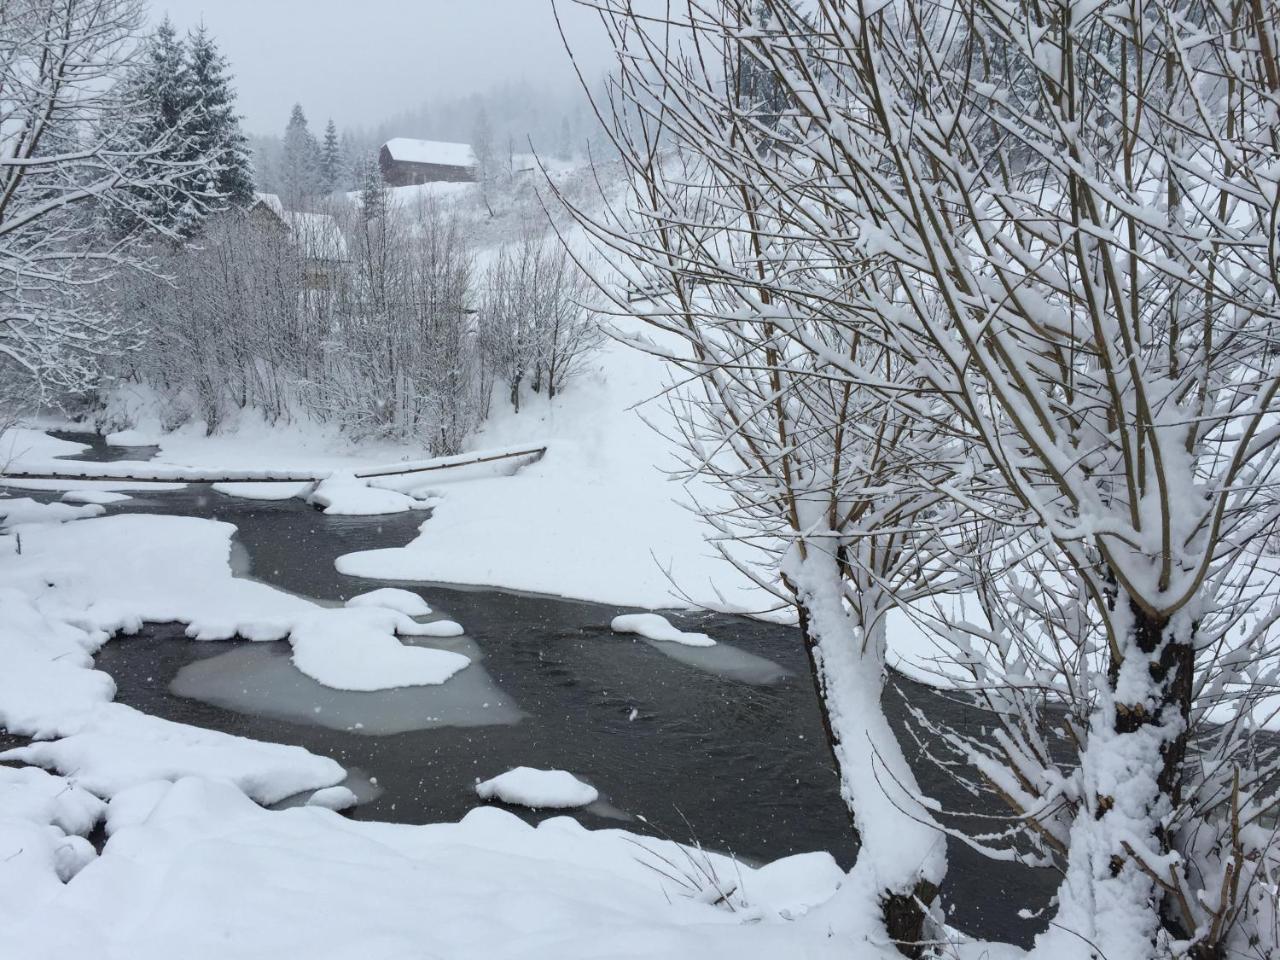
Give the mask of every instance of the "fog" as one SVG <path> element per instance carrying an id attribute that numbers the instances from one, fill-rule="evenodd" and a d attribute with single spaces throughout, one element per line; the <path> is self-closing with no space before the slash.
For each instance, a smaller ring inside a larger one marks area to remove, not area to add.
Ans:
<path id="1" fill-rule="evenodd" d="M 575 81 L 549 0 L 195 0 L 153 0 L 152 13 L 157 22 L 167 13 L 182 30 L 204 22 L 231 62 L 246 130 L 255 134 L 281 131 L 295 102 L 302 102 L 315 126 L 331 117 L 341 127 L 368 128 L 427 99 L 454 97 L 493 88 L 504 83 L 532 84 L 553 89 L 569 89 Z M 559 0 L 560 17 L 583 68 L 593 76 L 604 69 L 612 52 L 592 13 L 567 0 Z"/>

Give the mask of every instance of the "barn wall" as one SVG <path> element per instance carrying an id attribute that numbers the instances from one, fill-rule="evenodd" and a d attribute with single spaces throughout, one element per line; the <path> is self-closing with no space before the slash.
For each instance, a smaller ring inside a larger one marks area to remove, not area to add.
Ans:
<path id="1" fill-rule="evenodd" d="M 394 160 L 384 145 L 379 154 L 379 163 L 384 180 L 391 186 L 404 186 L 435 182 L 467 182 L 475 180 L 474 170 L 469 167 L 416 163 Z"/>

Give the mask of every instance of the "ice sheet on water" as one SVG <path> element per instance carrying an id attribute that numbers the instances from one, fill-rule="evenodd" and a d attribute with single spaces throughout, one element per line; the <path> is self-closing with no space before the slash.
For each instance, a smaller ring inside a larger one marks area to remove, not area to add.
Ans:
<path id="1" fill-rule="evenodd" d="M 169 687 L 174 694 L 243 713 L 263 715 L 372 736 L 443 727 L 464 727 L 515 724 L 524 716 L 513 700 L 501 692 L 478 660 L 483 654 L 471 640 L 450 641 L 447 649 L 470 657 L 473 663 L 441 685 L 406 687 L 366 692 L 330 689 L 300 672 L 291 662 L 287 644 L 246 644 L 225 654 L 196 661 L 180 669 Z"/>
<path id="2" fill-rule="evenodd" d="M 643 642 L 667 657 L 699 670 L 739 682 L 755 686 L 773 685 L 789 675 L 789 671 L 773 661 L 745 651 L 726 643 L 720 642 L 711 647 L 697 647 L 664 641 L 657 641 L 644 638 Z"/>

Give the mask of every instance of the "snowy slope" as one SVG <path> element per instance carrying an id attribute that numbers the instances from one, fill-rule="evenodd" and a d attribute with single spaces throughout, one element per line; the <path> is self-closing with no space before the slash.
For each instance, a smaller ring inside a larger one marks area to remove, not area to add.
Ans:
<path id="1" fill-rule="evenodd" d="M 472 444 L 479 449 L 537 442 L 549 446 L 544 459 L 513 476 L 459 483 L 432 483 L 428 490 L 441 498 L 413 544 L 346 555 L 338 561 L 339 570 L 350 575 L 402 580 L 490 585 L 649 608 L 689 606 L 680 592 L 715 609 L 753 610 L 768 606 L 767 598 L 718 558 L 706 542 L 705 527 L 689 509 L 687 491 L 663 472 L 674 465 L 670 443 L 644 421 L 661 421 L 666 412 L 653 399 L 662 389 L 667 375 L 662 361 L 611 340 L 593 358 L 588 371 L 552 402 L 535 395 L 517 415 L 497 396 L 491 421 Z M 697 492 L 704 501 L 714 495 L 703 488 Z"/>

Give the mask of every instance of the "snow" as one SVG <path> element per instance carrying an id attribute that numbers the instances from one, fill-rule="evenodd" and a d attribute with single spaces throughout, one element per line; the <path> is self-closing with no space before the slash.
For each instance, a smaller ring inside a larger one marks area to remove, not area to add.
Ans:
<path id="1" fill-rule="evenodd" d="M 305 805 L 339 811 L 355 806 L 359 802 L 356 794 L 347 787 L 339 785 L 316 791 L 306 800 Z"/>
<path id="2" fill-rule="evenodd" d="M 61 523 L 98 516 L 105 513 L 105 508 L 96 503 L 77 505 L 69 503 L 42 503 L 29 498 L 0 498 L 0 530 L 10 530 L 21 525 L 45 523 Z"/>
<path id="3" fill-rule="evenodd" d="M 678 864 L 687 856 L 677 845 L 616 830 L 591 831 L 562 816 L 532 827 L 502 809 L 478 808 L 458 823 L 412 826 L 357 822 L 315 806 L 263 811 L 226 782 L 187 778 L 170 786 L 141 788 L 113 800 L 109 809 L 110 838 L 102 853 L 64 885 L 16 886 L 0 901 L 5 943 L 19 945 L 23 960 L 106 957 L 136 960 L 277 960 L 281 957 L 335 958 L 359 956 L 388 960 L 489 957 L 528 960 L 606 960 L 805 957 L 809 960 L 891 958 L 893 949 L 832 939 L 820 918 L 805 916 L 831 896 L 843 874 L 827 854 L 800 855 L 756 869 L 710 853 L 711 867 L 734 892 L 735 911 L 705 903 L 657 870 L 661 857 Z"/>
<path id="4" fill-rule="evenodd" d="M 640 635 L 650 640 L 680 643 L 688 646 L 707 647 L 716 645 L 716 641 L 704 633 L 684 632 L 673 626 L 666 618 L 656 614 L 647 613 L 616 616 L 611 623 L 611 628 L 614 632 Z"/>
<path id="5" fill-rule="evenodd" d="M 106 804 L 97 797 L 63 778 L 34 767 L 15 768 L 0 766 L 0 820 L 24 820 L 39 824 L 51 824 L 67 835 L 87 835 L 104 815 Z"/>
<path id="6" fill-rule="evenodd" d="M 490 800 L 497 799 L 509 804 L 525 806 L 534 809 L 559 809 L 585 806 L 596 801 L 599 795 L 596 789 L 563 770 L 545 770 L 520 766 L 476 785 L 476 793 L 481 799 Z"/>
<path id="7" fill-rule="evenodd" d="M 395 610 L 407 616 L 414 617 L 425 616 L 431 614 L 431 608 L 421 596 L 410 591 L 398 588 L 379 588 L 350 598 L 344 603 L 348 607 L 375 607 Z"/>
<path id="8" fill-rule="evenodd" d="M 434 624 L 417 625 L 400 613 L 382 608 L 357 608 L 326 611 L 324 616 L 310 618 L 295 626 L 290 636 L 293 647 L 293 662 L 301 671 L 326 686 L 339 690 L 368 691 L 408 686 L 441 684 L 471 663 L 468 657 L 450 651 L 404 645 L 396 637 L 396 632 L 436 636 Z"/>
<path id="9" fill-rule="evenodd" d="M 89 448 L 83 444 L 54 438 L 42 430 L 19 426 L 12 426 L 0 432 L 0 470 L 13 467 L 17 464 L 25 461 L 74 456 Z"/>
<path id="10" fill-rule="evenodd" d="M 476 165 L 477 161 L 471 146 L 464 143 L 423 140 L 407 138 L 392 138 L 384 144 L 393 160 L 408 162 L 463 167 L 470 167 Z"/>
<path id="11" fill-rule="evenodd" d="M 308 498 L 308 502 L 323 508 L 324 513 L 331 515 L 365 516 L 398 513 L 416 509 L 427 509 L 431 504 L 397 491 L 371 486 L 368 481 L 357 478 L 350 472 L 336 472 L 318 485 Z"/>
<path id="12" fill-rule="evenodd" d="M 313 485 L 311 482 L 292 483 L 279 481 L 273 482 L 237 482 L 215 483 L 211 487 L 214 491 L 227 496 L 253 500 L 268 501 L 286 500 L 306 495 Z"/>
<path id="13" fill-rule="evenodd" d="M 334 785 L 345 778 L 345 770 L 335 761 L 309 753 L 301 747 L 260 742 L 215 731 L 210 731 L 150 716 L 122 704 L 102 703 L 79 722 L 80 730 L 53 741 L 38 741 L 0 753 L 0 760 L 17 760 L 57 770 L 78 786 L 96 795 L 109 797 L 131 787 L 158 780 L 176 780 L 195 774 L 225 779 L 256 801 L 272 804 L 301 791 Z"/>
<path id="14" fill-rule="evenodd" d="M 130 428 L 106 434 L 104 438 L 108 444 L 120 446 L 154 446 L 159 444 L 161 434 L 155 430 Z"/>

